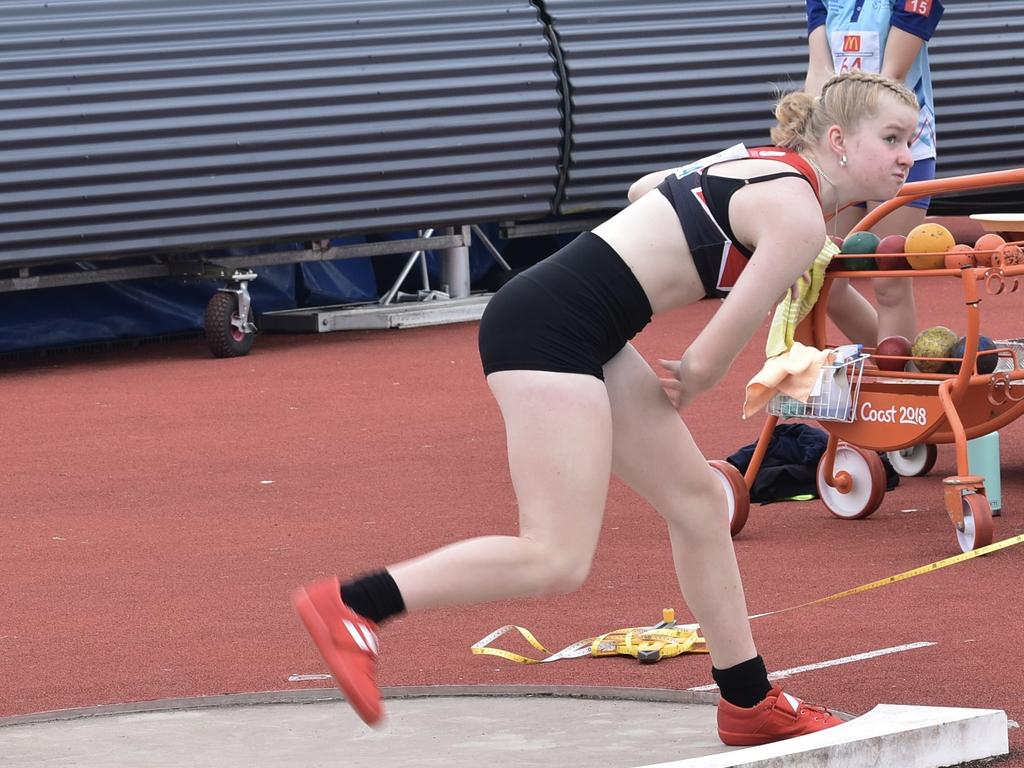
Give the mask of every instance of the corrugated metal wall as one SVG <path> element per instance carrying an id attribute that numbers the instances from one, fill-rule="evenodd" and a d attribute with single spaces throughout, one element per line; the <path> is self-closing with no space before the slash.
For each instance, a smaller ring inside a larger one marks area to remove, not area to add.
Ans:
<path id="1" fill-rule="evenodd" d="M 766 142 L 775 88 L 799 87 L 806 64 L 804 0 L 458 0 L 251 0 L 0 0 L 0 263 L 37 263 L 255 241 L 269 242 L 483 221 L 508 221 L 619 208 L 630 182 L 645 172 L 702 156 L 736 141 Z M 939 117 L 940 175 L 987 171 L 1024 164 L 1024 100 L 1021 95 L 1024 0 L 951 1 L 932 47 Z M 568 94 L 568 144 L 561 108 Z M 547 36 L 553 29 L 561 45 L 553 50 Z"/>
<path id="2" fill-rule="evenodd" d="M 51 0 L 45 3 L 0 0 L 0 261 L 26 263 L 254 240 L 269 241 L 545 215 L 554 199 L 562 144 L 560 88 L 544 27 L 529 0 L 367 0 L 363 2 L 110 0 Z"/>
<path id="3" fill-rule="evenodd" d="M 1024 39 L 1024 0 L 945 0 L 946 11 L 929 49 L 936 102 L 939 158 L 936 169 L 941 177 L 1024 166 L 1024 51 L 1020 42 Z"/>
<path id="4" fill-rule="evenodd" d="M 610 0 L 547 0 L 545 5 L 557 31 L 571 87 L 571 165 L 560 212 L 566 214 L 591 209 L 621 207 L 629 184 L 643 173 L 695 159 L 738 141 L 765 145 L 773 101 L 772 84 L 789 88 L 801 82 L 807 58 L 804 3 L 737 0 L 661 0 L 657 2 L 614 2 Z"/>
<path id="5" fill-rule="evenodd" d="M 734 142 L 767 143 L 776 86 L 786 89 L 802 86 L 807 60 L 805 3 L 801 0 L 665 0 L 627 3 L 616 0 L 544 0 L 558 34 L 571 88 L 571 157 L 564 197 L 557 205 L 562 214 L 621 207 L 629 184 L 645 172 L 701 157 Z M 1021 97 L 1024 61 L 1019 42 L 1024 38 L 1024 0 L 951 0 L 931 49 L 937 103 L 941 176 L 996 170 L 1024 164 L 1024 101 Z"/>

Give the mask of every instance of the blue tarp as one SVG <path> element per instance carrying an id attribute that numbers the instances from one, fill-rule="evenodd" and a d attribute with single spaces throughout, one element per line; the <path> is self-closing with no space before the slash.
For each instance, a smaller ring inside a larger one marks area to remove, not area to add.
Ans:
<path id="1" fill-rule="evenodd" d="M 207 301 L 220 285 L 216 282 L 165 277 L 140 279 L 0 293 L 0 352 L 72 346 L 102 341 L 174 335 L 202 330 Z M 264 266 L 255 269 L 259 277 L 248 285 L 255 313 L 293 308 L 334 305 L 375 300 L 392 285 L 410 254 L 397 254 L 393 256 Z M 474 241 L 470 251 L 470 278 L 475 283 L 484 278 L 494 266 L 494 259 L 482 245 Z M 206 260 L 215 264 L 218 257 L 302 249 L 299 243 L 211 251 L 202 254 Z M 440 259 L 432 252 L 426 253 L 431 287 L 439 287 Z M 419 269 L 412 270 L 403 285 L 403 290 L 414 292 L 421 287 Z M 333 246 L 368 242 L 366 236 L 331 240 Z M 415 237 L 415 232 L 400 232 L 375 238 L 383 241 Z M 489 239 L 496 240 L 496 226 L 484 227 Z M 79 266 L 84 271 L 96 268 L 87 263 Z"/>

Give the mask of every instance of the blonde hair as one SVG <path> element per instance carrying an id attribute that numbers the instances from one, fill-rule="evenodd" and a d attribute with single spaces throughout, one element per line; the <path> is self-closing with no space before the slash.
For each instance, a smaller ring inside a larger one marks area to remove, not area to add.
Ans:
<path id="1" fill-rule="evenodd" d="M 853 129 L 862 118 L 877 115 L 881 94 L 888 93 L 916 111 L 920 109 L 916 96 L 902 84 L 882 75 L 858 70 L 853 70 L 831 77 L 824 85 L 818 98 L 801 91 L 790 92 L 779 99 L 774 112 L 779 123 L 770 130 L 773 145 L 799 150 L 815 144 L 831 125 L 838 125 L 846 129 Z"/>

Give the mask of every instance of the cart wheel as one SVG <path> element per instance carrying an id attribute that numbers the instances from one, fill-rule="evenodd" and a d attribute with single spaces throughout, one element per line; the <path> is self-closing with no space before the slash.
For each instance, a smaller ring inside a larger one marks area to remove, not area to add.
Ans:
<path id="1" fill-rule="evenodd" d="M 925 476 L 933 467 L 937 458 L 937 446 L 929 444 L 919 444 L 896 451 L 890 451 L 886 454 L 894 470 L 903 477 Z"/>
<path id="2" fill-rule="evenodd" d="M 838 443 L 834 463 L 834 475 L 844 471 L 850 475 L 852 485 L 846 493 L 826 484 L 824 477 L 825 456 L 819 461 L 817 473 L 817 487 L 819 495 L 827 508 L 833 515 L 846 519 L 860 519 L 871 515 L 880 505 L 886 490 L 886 479 L 884 467 L 878 453 L 845 443 Z"/>
<path id="3" fill-rule="evenodd" d="M 964 517 L 964 531 L 956 530 L 957 539 L 962 552 L 968 552 L 991 544 L 993 539 L 993 532 L 991 506 L 986 495 L 977 493 L 968 493 L 962 497 L 962 501 Z"/>
<path id="4" fill-rule="evenodd" d="M 734 537 L 742 530 L 748 518 L 750 503 L 749 492 L 743 476 L 736 467 L 724 460 L 709 460 L 709 465 L 716 473 L 725 488 L 729 507 L 730 533 Z"/>
<path id="5" fill-rule="evenodd" d="M 254 342 L 254 334 L 245 332 L 232 323 L 238 320 L 238 300 L 234 293 L 218 290 L 211 298 L 206 308 L 204 324 L 205 335 L 211 351 L 215 357 L 222 358 L 244 356 L 249 352 Z M 251 320 L 251 310 L 246 321 Z"/>

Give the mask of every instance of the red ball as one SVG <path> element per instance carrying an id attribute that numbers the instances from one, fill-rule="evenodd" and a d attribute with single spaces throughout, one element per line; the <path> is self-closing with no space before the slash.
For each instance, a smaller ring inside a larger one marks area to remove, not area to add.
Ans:
<path id="1" fill-rule="evenodd" d="M 909 270 L 910 266 L 904 255 L 906 238 L 901 235 L 890 235 L 881 239 L 875 254 L 879 255 L 876 261 L 879 270 Z"/>
<path id="2" fill-rule="evenodd" d="M 883 338 L 876 347 L 876 355 L 907 357 L 911 356 L 912 344 L 906 337 L 896 335 Z M 903 371 L 907 360 L 878 357 L 875 361 L 880 370 L 895 371 Z"/>

